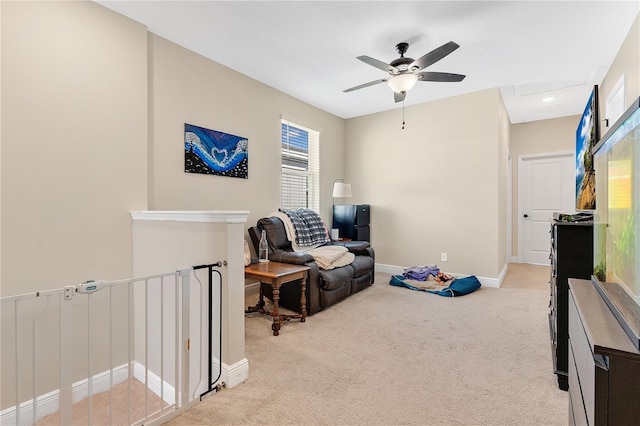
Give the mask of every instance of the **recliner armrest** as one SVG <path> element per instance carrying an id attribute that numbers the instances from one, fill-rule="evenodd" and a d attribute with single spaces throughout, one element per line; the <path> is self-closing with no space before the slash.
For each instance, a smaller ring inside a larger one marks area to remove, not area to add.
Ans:
<path id="1" fill-rule="evenodd" d="M 369 250 L 366 250 L 370 247 L 370 243 L 366 241 L 338 241 L 331 244 L 338 245 L 346 247 L 350 252 L 359 255 L 369 255 Z"/>
<path id="2" fill-rule="evenodd" d="M 281 250 L 277 250 L 269 255 L 269 259 L 278 262 L 293 264 L 301 265 L 305 265 L 306 263 L 313 262 L 314 258 L 310 255 L 306 253 L 300 252 L 290 252 Z"/>

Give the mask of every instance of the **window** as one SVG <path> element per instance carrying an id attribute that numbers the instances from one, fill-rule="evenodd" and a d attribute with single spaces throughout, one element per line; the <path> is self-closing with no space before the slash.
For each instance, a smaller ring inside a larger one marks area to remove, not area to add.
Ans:
<path id="1" fill-rule="evenodd" d="M 607 97 L 605 110 L 606 114 L 606 120 L 605 122 L 607 127 L 612 126 L 625 111 L 625 75 L 623 74 L 618 81 Z"/>
<path id="2" fill-rule="evenodd" d="M 282 119 L 281 130 L 281 209 L 309 208 L 319 213 L 319 132 L 287 121 Z"/>

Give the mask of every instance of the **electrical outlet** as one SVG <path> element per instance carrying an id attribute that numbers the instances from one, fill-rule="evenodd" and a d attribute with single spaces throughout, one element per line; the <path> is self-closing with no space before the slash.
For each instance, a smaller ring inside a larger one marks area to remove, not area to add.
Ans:
<path id="1" fill-rule="evenodd" d="M 448 257 L 447 253 L 441 253 L 441 261 L 446 262 L 448 261 Z"/>

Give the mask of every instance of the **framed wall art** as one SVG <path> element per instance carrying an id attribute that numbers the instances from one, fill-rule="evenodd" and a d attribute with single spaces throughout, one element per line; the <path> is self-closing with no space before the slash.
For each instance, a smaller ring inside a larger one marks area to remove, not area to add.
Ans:
<path id="1" fill-rule="evenodd" d="M 238 136 L 185 123 L 184 133 L 185 165 L 185 172 L 234 177 L 248 179 L 248 138 Z"/>

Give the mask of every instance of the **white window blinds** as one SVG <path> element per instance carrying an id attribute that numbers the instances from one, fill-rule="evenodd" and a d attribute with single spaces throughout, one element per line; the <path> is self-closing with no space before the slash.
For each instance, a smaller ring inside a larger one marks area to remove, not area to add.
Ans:
<path id="1" fill-rule="evenodd" d="M 281 179 L 281 209 L 309 208 L 319 213 L 319 132 L 282 119 L 281 130 L 281 162 L 282 166 Z"/>

